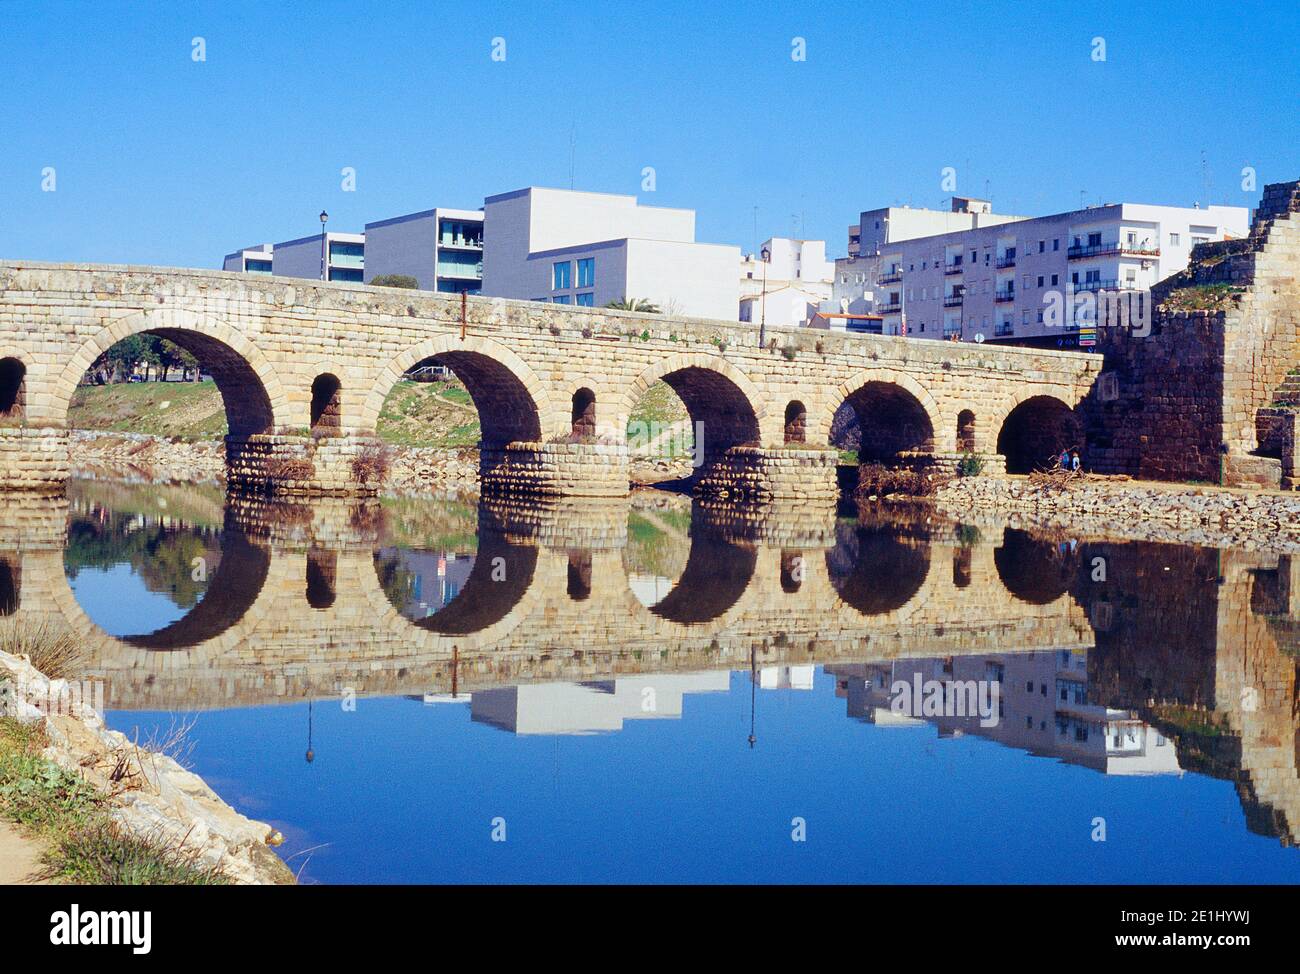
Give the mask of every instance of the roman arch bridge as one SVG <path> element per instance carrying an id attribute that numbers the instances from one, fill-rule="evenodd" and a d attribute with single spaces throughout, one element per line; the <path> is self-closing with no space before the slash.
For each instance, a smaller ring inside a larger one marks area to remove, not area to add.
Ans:
<path id="1" fill-rule="evenodd" d="M 834 494 L 836 451 L 830 448 L 832 418 L 849 402 L 861 425 L 863 460 L 952 465 L 961 451 L 984 453 L 989 472 L 1043 453 L 1095 381 L 1101 362 L 1085 354 L 798 330 L 775 330 L 762 348 L 752 325 L 671 317 L 200 270 L 0 261 L 0 488 L 48 488 L 64 483 L 69 471 L 68 409 L 78 384 L 99 355 L 127 336 L 147 333 L 167 338 L 194 354 L 221 390 L 228 419 L 228 484 L 287 493 L 362 494 L 377 491 L 385 469 L 375 432 L 385 397 L 406 370 L 426 361 L 446 365 L 466 384 L 480 415 L 482 488 L 559 495 L 622 496 L 628 492 L 626 422 L 641 393 L 661 379 L 677 391 L 702 437 L 696 486 L 746 496 L 820 498 Z"/>

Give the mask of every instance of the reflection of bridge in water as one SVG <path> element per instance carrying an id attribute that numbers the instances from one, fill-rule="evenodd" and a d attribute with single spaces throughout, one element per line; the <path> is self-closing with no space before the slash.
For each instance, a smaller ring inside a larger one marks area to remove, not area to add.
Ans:
<path id="1" fill-rule="evenodd" d="M 353 691 L 360 695 L 437 695 L 542 683 L 587 683 L 654 676 L 823 663 L 842 681 L 865 678 L 870 667 L 923 657 L 942 669 L 971 669 L 1011 654 L 1085 659 L 1088 699 L 1075 718 L 1109 730 L 1131 718 L 1178 742 L 1176 766 L 1234 780 L 1254 830 L 1292 838 L 1300 826 L 1300 784 L 1297 780 L 1297 635 L 1300 631 L 1300 560 L 1262 554 L 1126 542 L 1087 542 L 1075 548 L 1013 530 L 889 527 L 835 520 L 831 511 L 746 513 L 694 506 L 684 567 L 668 594 L 646 607 L 630 582 L 627 502 L 588 501 L 528 506 L 487 503 L 479 507 L 477 554 L 458 597 L 426 618 L 412 621 L 384 594 L 375 552 L 391 542 L 382 506 L 371 502 L 327 501 L 296 505 L 232 498 L 225 511 L 221 558 L 202 601 L 183 618 L 156 632 L 116 638 L 101 631 L 75 600 L 63 568 L 68 502 L 22 496 L 0 514 L 0 616 L 51 621 L 77 633 L 90 649 L 89 673 L 106 681 L 110 709 L 184 710 L 292 702 Z M 1107 581 L 1092 582 L 1091 564 L 1097 555 L 1107 559 Z M 1032 691 L 1060 695 L 1055 676 Z M 1081 702 L 1051 707 L 1054 721 Z M 1033 751 L 1032 741 L 1006 742 Z"/>

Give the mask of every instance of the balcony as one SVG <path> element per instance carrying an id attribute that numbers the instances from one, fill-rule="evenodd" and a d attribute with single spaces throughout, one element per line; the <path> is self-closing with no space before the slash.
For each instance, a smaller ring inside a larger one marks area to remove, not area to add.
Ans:
<path id="1" fill-rule="evenodd" d="M 1135 281 L 1121 281 L 1113 279 L 1078 282 L 1072 282 L 1071 287 L 1075 292 L 1090 291 L 1139 291 L 1145 289 Z"/>
<path id="2" fill-rule="evenodd" d="M 995 302 L 999 303 L 1014 302 L 1016 291 L 1012 288 L 1006 289 L 998 289 L 995 293 Z"/>
<path id="3" fill-rule="evenodd" d="M 963 270 L 963 265 L 960 262 L 956 263 L 945 264 L 944 269 L 944 274 L 949 275 L 960 274 Z"/>
<path id="4" fill-rule="evenodd" d="M 943 304 L 945 308 L 962 306 L 964 301 L 964 293 L 953 293 L 944 297 Z"/>
<path id="5" fill-rule="evenodd" d="M 1117 241 L 1112 242 L 1082 245 L 1072 245 L 1067 250 L 1067 256 L 1069 260 L 1119 255 L 1158 258 L 1161 252 L 1159 247 L 1145 247 L 1135 244 L 1123 244 Z"/>
<path id="6" fill-rule="evenodd" d="M 875 309 L 875 313 L 879 314 L 898 313 L 901 309 L 901 302 L 897 301 L 880 303 Z"/>
<path id="7" fill-rule="evenodd" d="M 901 270 L 893 270 L 882 273 L 877 279 L 877 283 L 881 285 L 896 283 L 900 283 L 902 279 L 902 274 Z"/>
<path id="8" fill-rule="evenodd" d="M 1001 323 L 996 326 L 995 337 L 1008 337 L 1014 335 L 1014 326 L 1010 323 Z"/>
<path id="9" fill-rule="evenodd" d="M 997 258 L 995 265 L 997 269 L 1003 269 L 1016 266 L 1016 255 L 1013 253 L 1009 253 Z"/>
<path id="10" fill-rule="evenodd" d="M 484 247 L 482 239 L 459 237 L 448 237 L 439 239 L 438 244 L 440 248 L 478 251 L 482 251 Z"/>

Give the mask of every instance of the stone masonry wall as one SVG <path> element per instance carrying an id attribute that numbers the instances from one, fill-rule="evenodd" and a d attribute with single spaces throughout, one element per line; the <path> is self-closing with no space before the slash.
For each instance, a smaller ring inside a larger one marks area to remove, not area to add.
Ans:
<path id="1" fill-rule="evenodd" d="M 1300 365 L 1300 181 L 1268 185 L 1248 238 L 1198 245 L 1188 268 L 1155 287 L 1150 298 L 1156 307 L 1149 336 L 1117 328 L 1100 328 L 1098 348 L 1116 382 L 1101 381 L 1084 403 L 1090 469 L 1145 478 L 1196 480 L 1275 487 L 1295 484 L 1294 459 L 1284 471 L 1278 446 L 1267 438 L 1274 424 L 1264 423 L 1265 443 L 1256 431 L 1260 410 L 1269 408 L 1290 371 Z M 1187 307 L 1189 297 L 1199 297 L 1206 308 Z"/>
<path id="2" fill-rule="evenodd" d="M 716 456 L 737 445 L 779 449 L 785 442 L 785 409 L 795 400 L 807 407 L 806 440 L 810 448 L 828 446 L 833 413 L 848 397 L 870 381 L 895 386 L 930 420 L 936 452 L 955 452 L 959 413 L 975 413 L 976 452 L 994 453 L 1002 420 L 1021 400 L 1043 394 L 1074 407 L 1090 389 L 1101 364 L 1094 355 L 959 344 L 927 340 L 776 329 L 762 348 L 756 330 L 747 324 L 474 297 L 463 304 L 449 296 L 345 283 L 266 278 L 216 271 L 0 261 L 0 358 L 17 358 L 26 369 L 22 416 L 6 418 L 23 429 L 63 431 L 76 386 L 98 354 L 130 335 L 156 330 L 219 362 L 224 397 L 240 406 L 238 437 L 299 437 L 250 446 L 244 461 L 279 451 L 302 460 L 310 449 L 312 383 L 327 372 L 340 380 L 336 431 L 342 439 L 372 436 L 386 395 L 409 367 L 436 356 L 463 375 L 480 411 L 486 451 L 503 450 L 513 442 L 560 444 L 572 435 L 574 395 L 589 389 L 596 401 L 582 416 L 601 441 L 623 446 L 627 419 L 641 395 L 660 378 L 690 391 L 692 418 L 703 423 L 704 451 Z M 609 482 L 590 478 L 586 451 L 539 451 L 535 461 L 574 466 L 548 479 L 604 493 Z M 340 486 L 321 453 L 316 447 L 314 477 L 296 486 L 329 491 Z M 54 460 L 45 479 L 55 485 L 63 478 L 62 460 Z"/>

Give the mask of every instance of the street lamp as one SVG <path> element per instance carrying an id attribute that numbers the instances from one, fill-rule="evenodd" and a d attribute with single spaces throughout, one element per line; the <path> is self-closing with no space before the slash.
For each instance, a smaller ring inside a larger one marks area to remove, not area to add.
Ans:
<path id="1" fill-rule="evenodd" d="M 763 271 L 761 299 L 760 341 L 759 343 L 760 349 L 765 345 L 765 308 L 766 286 L 767 267 L 771 256 L 771 249 L 765 244 L 760 251 L 760 257 L 763 264 Z"/>
<path id="2" fill-rule="evenodd" d="M 325 227 L 328 219 L 328 215 L 326 211 L 322 210 L 319 216 L 321 227 L 321 280 L 326 282 L 327 278 L 326 236 Z"/>

